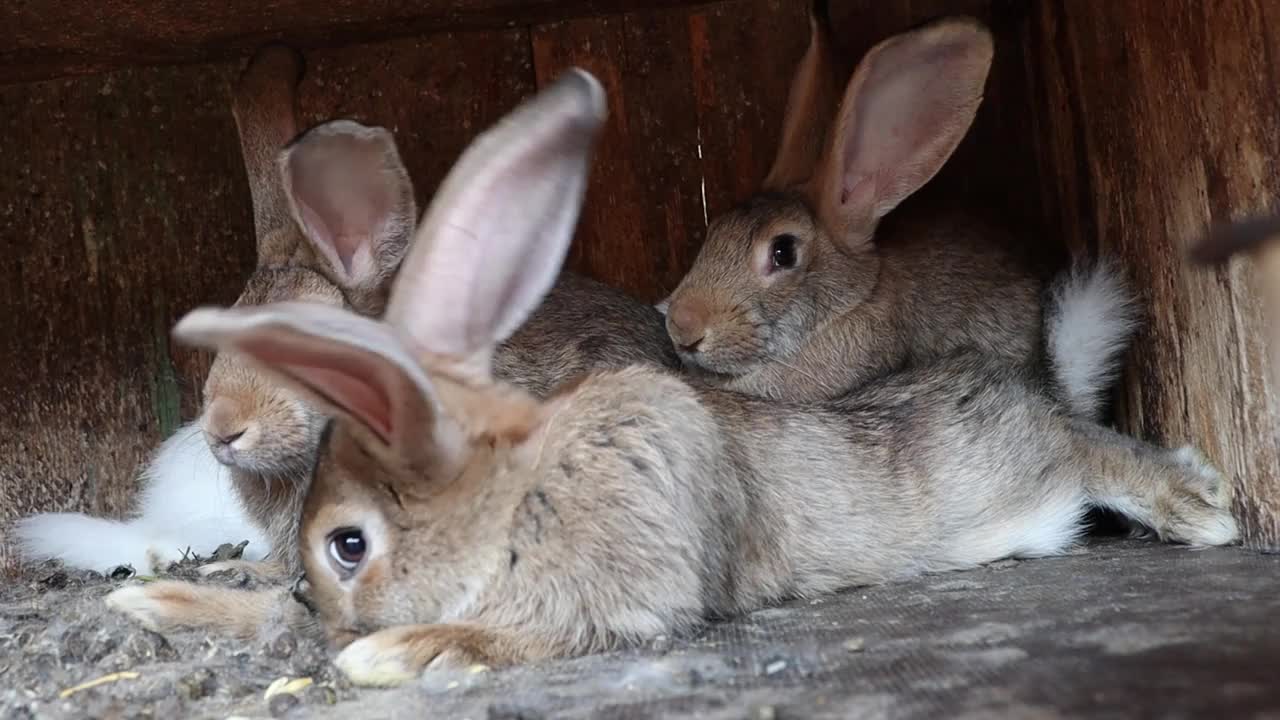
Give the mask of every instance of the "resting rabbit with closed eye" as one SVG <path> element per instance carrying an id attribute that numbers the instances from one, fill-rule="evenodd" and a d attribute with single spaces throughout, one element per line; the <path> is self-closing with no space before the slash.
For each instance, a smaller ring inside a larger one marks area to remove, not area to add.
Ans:
<path id="1" fill-rule="evenodd" d="M 589 74 L 572 70 L 476 140 L 453 168 L 421 222 L 381 323 L 330 307 L 295 303 L 193 311 L 174 330 L 180 340 L 239 354 L 332 413 L 303 511 L 299 548 L 317 615 L 341 652 L 335 662 L 358 684 L 395 684 L 429 671 L 480 663 L 497 666 L 626 646 L 661 633 L 684 633 L 708 617 L 747 611 L 779 600 L 1020 556 L 1062 553 L 1081 531 L 1087 506 L 1107 506 L 1152 527 L 1165 540 L 1214 546 L 1236 538 L 1223 480 L 1195 451 L 1157 448 L 1067 414 L 1016 371 L 986 362 L 980 353 L 959 350 L 925 367 L 891 375 L 833 402 L 773 402 L 708 387 L 652 365 L 589 373 L 542 400 L 491 375 L 493 353 L 524 321 L 556 279 L 580 210 L 591 147 L 605 116 L 603 89 Z"/>
<path id="2" fill-rule="evenodd" d="M 973 347 L 999 362 L 1041 374 L 1043 361 L 1042 312 L 1056 358 L 1073 369 L 1058 378 L 1096 377 L 1104 385 L 1073 384 L 1062 388 L 1070 410 L 1094 418 L 1133 329 L 1133 305 L 1121 277 L 1105 264 L 1065 273 L 1043 311 L 1041 279 L 1001 241 L 1004 232 L 965 213 L 889 212 L 933 178 L 967 133 L 982 99 L 993 52 L 991 36 L 978 22 L 958 17 L 934 22 L 881 42 L 863 57 L 840 100 L 825 3 L 816 3 L 811 13 L 811 40 L 792 82 L 778 153 L 759 193 L 713 221 L 694 265 L 663 304 L 671 341 L 687 367 L 719 386 L 771 399 L 823 399 L 837 396 L 891 370 L 927 362 L 960 347 Z"/>

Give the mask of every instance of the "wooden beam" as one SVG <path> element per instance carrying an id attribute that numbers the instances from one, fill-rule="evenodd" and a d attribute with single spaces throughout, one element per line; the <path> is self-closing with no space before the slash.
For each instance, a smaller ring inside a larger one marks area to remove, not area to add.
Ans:
<path id="1" fill-rule="evenodd" d="M 168 0 L 145 2 L 126 0 L 56 3 L 17 0 L 0 4 L 0 84 L 37 81 L 133 66 L 199 62 L 245 56 L 268 40 L 282 40 L 304 49 L 350 44 L 441 31 L 509 28 L 551 21 L 649 9 L 707 4 L 710 0 Z"/>

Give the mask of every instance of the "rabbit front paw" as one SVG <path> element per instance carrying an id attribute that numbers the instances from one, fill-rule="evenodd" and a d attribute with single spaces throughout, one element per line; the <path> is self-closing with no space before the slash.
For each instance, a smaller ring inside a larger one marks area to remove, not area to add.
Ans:
<path id="1" fill-rule="evenodd" d="M 1170 452 L 1171 463 L 1177 468 L 1177 481 L 1169 484 L 1165 495 L 1156 506 L 1157 530 L 1161 535 L 1194 545 L 1213 546 L 1229 544 L 1239 539 L 1239 530 L 1230 508 L 1231 492 L 1229 480 L 1197 449 L 1188 445 Z"/>
<path id="2" fill-rule="evenodd" d="M 469 668 L 507 665 L 517 661 L 510 641 L 491 631 L 475 626 L 441 624 L 437 625 L 412 625 L 387 628 L 354 641 L 339 653 L 333 662 L 356 686 L 387 687 L 403 684 L 417 678 L 424 672 L 465 670 Z"/>

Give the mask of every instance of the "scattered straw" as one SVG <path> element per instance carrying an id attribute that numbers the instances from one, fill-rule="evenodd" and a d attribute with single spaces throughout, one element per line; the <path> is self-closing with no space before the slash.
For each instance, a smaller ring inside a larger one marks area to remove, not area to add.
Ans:
<path id="1" fill-rule="evenodd" d="M 131 671 L 123 671 L 109 674 L 100 677 L 63 690 L 59 694 L 60 699 L 64 699 L 78 692 L 101 685 L 123 680 L 130 680 L 140 678 L 140 673 Z"/>
<path id="2" fill-rule="evenodd" d="M 313 684 L 312 678 L 308 677 L 293 679 L 286 676 L 278 678 L 270 684 L 265 693 L 264 700 L 268 701 L 273 697 L 279 694 L 288 694 L 295 695 Z"/>

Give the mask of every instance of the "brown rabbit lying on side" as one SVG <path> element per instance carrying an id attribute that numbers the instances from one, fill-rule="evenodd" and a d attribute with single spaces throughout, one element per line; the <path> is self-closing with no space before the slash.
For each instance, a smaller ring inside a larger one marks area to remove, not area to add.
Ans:
<path id="1" fill-rule="evenodd" d="M 1074 543 L 1088 505 L 1107 506 L 1153 528 L 1162 539 L 1204 545 L 1231 543 L 1237 536 L 1222 478 L 1193 450 L 1157 448 L 1067 413 L 1018 372 L 966 349 L 873 382 L 833 402 L 772 402 L 708 387 L 652 365 L 593 372 L 542 400 L 492 376 L 493 356 L 502 342 L 519 328 L 552 286 L 573 235 L 593 145 L 606 113 L 603 89 L 589 74 L 573 70 L 472 142 L 425 213 L 381 323 L 329 305 L 299 303 L 193 311 L 174 330 L 179 340 L 236 353 L 333 414 L 303 511 L 300 552 L 309 586 L 305 594 L 340 653 L 336 663 L 358 684 L 390 684 L 475 663 L 498 666 L 628 646 L 661 633 L 686 633 L 707 617 L 744 612 L 784 599 L 975 565 L 1004 557 L 1058 554 Z M 119 589 L 108 600 L 149 622 L 170 611 L 196 614 L 169 582 Z M 203 597 L 251 627 L 270 604 L 264 593 L 225 590 Z"/>
<path id="2" fill-rule="evenodd" d="M 685 364 L 721 387 L 773 399 L 821 399 L 835 397 L 889 371 L 928 362 L 959 348 L 971 347 L 1000 362 L 1042 373 L 1045 339 L 1042 332 L 1042 283 L 1035 272 L 1005 249 L 1004 232 L 966 214 L 888 213 L 934 177 L 966 134 L 980 105 L 993 53 L 992 37 L 978 22 L 960 17 L 937 21 L 883 41 L 865 55 L 839 101 L 836 61 L 822 2 L 811 13 L 811 43 L 793 78 L 778 154 L 759 194 L 714 220 L 693 267 L 663 305 L 670 337 Z M 1133 305 L 1120 277 L 1105 265 L 1064 274 L 1048 300 L 1047 334 L 1068 408 L 1082 417 L 1095 418 L 1133 328 Z"/>

